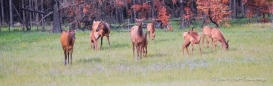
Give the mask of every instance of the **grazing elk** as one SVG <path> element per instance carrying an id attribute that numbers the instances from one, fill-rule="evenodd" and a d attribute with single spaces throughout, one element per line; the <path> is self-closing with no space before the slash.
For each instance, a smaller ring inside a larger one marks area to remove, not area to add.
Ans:
<path id="1" fill-rule="evenodd" d="M 228 50 L 229 45 L 228 42 L 229 41 L 226 41 L 222 33 L 218 28 L 218 24 L 214 21 L 213 20 L 210 15 L 211 13 L 211 12 L 210 8 L 208 12 L 210 21 L 216 25 L 216 28 L 211 29 L 210 35 L 211 34 L 212 41 L 214 48 L 215 51 L 216 49 L 217 41 L 219 41 L 224 49 L 227 50 Z"/>
<path id="2" fill-rule="evenodd" d="M 130 34 L 133 47 L 132 49 L 133 51 L 133 55 L 134 57 L 134 52 L 136 47 L 137 53 L 138 58 L 140 56 L 141 58 L 141 55 L 140 55 L 143 49 L 142 47 L 145 39 L 145 35 L 142 28 L 142 21 L 145 19 L 134 19 L 137 21 L 138 25 L 133 26 L 130 31 Z"/>
<path id="3" fill-rule="evenodd" d="M 217 41 L 219 41 L 224 49 L 227 50 L 228 50 L 229 45 L 228 44 L 228 40 L 226 41 L 222 33 L 219 29 L 215 28 L 214 27 L 211 31 L 211 37 L 213 41 L 213 46 L 215 51 L 216 49 Z"/>
<path id="4" fill-rule="evenodd" d="M 98 50 L 98 40 L 101 36 L 101 44 L 100 48 L 102 48 L 103 41 L 103 37 L 106 36 L 107 38 L 109 48 L 111 48 L 109 40 L 110 28 L 108 24 L 108 23 L 101 21 L 94 21 L 93 25 L 92 26 L 92 31 L 90 34 L 91 45 L 90 43 L 91 48 L 95 49 L 93 50 Z"/>
<path id="5" fill-rule="evenodd" d="M 60 37 L 60 41 L 64 52 L 65 59 L 64 63 L 66 66 L 67 62 L 67 57 L 68 59 L 68 64 L 69 62 L 69 57 L 70 55 L 71 65 L 72 63 L 72 59 L 73 47 L 76 37 L 75 36 L 75 32 L 77 31 L 73 30 L 66 30 L 68 31 L 63 31 Z"/>
<path id="6" fill-rule="evenodd" d="M 155 40 L 155 24 L 154 26 L 155 19 L 153 18 L 150 24 L 149 22 L 147 25 L 147 29 L 149 36 L 149 40 L 150 38 L 150 34 L 152 34 L 152 40 L 156 41 Z"/>
<path id="7" fill-rule="evenodd" d="M 209 37 L 212 41 L 211 35 L 211 31 L 213 28 L 209 26 L 204 26 L 202 30 L 202 44 L 204 47 L 204 39 L 206 36 L 207 49 L 209 46 Z"/>
<path id="8" fill-rule="evenodd" d="M 200 45 L 200 36 L 198 32 L 193 31 L 193 27 L 192 30 L 187 31 L 189 32 L 184 32 L 183 34 L 184 40 L 184 44 L 182 46 L 182 53 L 184 56 L 184 48 L 186 48 L 186 51 L 189 56 L 188 50 L 188 46 L 191 45 L 192 45 L 192 53 L 193 55 L 194 45 L 194 44 L 198 44 L 200 52 L 201 55 L 202 53 Z"/>

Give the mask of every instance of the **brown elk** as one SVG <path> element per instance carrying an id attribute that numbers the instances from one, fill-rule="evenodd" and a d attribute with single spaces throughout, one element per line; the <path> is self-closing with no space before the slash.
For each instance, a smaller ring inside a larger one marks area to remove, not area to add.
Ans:
<path id="1" fill-rule="evenodd" d="M 110 28 L 108 24 L 108 23 L 101 21 L 94 21 L 93 25 L 92 26 L 92 31 L 90 34 L 91 45 L 90 43 L 91 48 L 95 49 L 93 50 L 98 50 L 98 40 L 101 36 L 101 44 L 100 48 L 102 48 L 103 41 L 103 37 L 106 36 L 107 38 L 109 48 L 111 48 L 109 40 Z"/>
<path id="2" fill-rule="evenodd" d="M 209 26 L 204 26 L 202 30 L 202 45 L 204 45 L 204 40 L 206 36 L 207 49 L 209 46 L 209 37 L 212 41 L 211 35 L 211 31 L 213 28 Z"/>
<path id="3" fill-rule="evenodd" d="M 216 25 L 216 28 L 211 29 L 211 33 L 210 31 L 211 36 L 214 49 L 215 51 L 216 49 L 217 41 L 219 41 L 224 49 L 227 50 L 228 50 L 229 44 L 228 45 L 228 40 L 226 41 L 222 33 L 218 28 L 218 24 L 214 21 L 213 20 L 210 15 L 211 14 L 211 10 L 209 8 L 208 14 L 209 14 L 208 18 L 209 16 L 210 21 Z"/>
<path id="4" fill-rule="evenodd" d="M 155 24 L 154 26 L 155 19 L 153 18 L 150 24 L 149 22 L 147 25 L 147 29 L 149 37 L 150 40 L 150 34 L 152 34 L 152 40 L 156 41 L 155 40 Z"/>
<path id="5" fill-rule="evenodd" d="M 68 31 L 63 31 L 60 37 L 60 41 L 64 52 L 65 59 L 64 63 L 66 66 L 67 62 L 67 57 L 68 59 L 68 64 L 69 62 L 69 57 L 70 55 L 71 65 L 72 63 L 72 59 L 73 47 L 76 37 L 75 36 L 75 32 L 77 31 L 73 30 L 66 30 Z"/>
<path id="6" fill-rule="evenodd" d="M 211 37 L 213 41 L 213 46 L 215 51 L 216 49 L 217 41 L 219 41 L 224 49 L 227 50 L 228 50 L 229 45 L 228 44 L 228 40 L 226 41 L 222 33 L 219 29 L 215 28 L 214 27 L 211 31 Z"/>
<path id="7" fill-rule="evenodd" d="M 198 32 L 193 31 L 193 27 L 192 30 L 187 31 L 189 32 L 184 32 L 183 34 L 184 40 L 184 44 L 182 46 L 182 53 L 184 56 L 184 49 L 186 48 L 187 55 L 188 53 L 189 55 L 188 50 L 188 46 L 191 45 L 192 45 L 192 53 L 193 55 L 194 45 L 194 44 L 198 44 L 200 52 L 201 55 L 202 53 L 200 45 L 200 36 Z"/>
<path id="8" fill-rule="evenodd" d="M 133 26 L 130 31 L 130 34 L 133 47 L 132 49 L 133 51 L 133 55 L 134 57 L 134 52 L 136 47 L 137 53 L 138 58 L 140 56 L 141 58 L 141 55 L 140 55 L 143 49 L 143 47 L 142 47 L 145 40 L 145 35 L 142 28 L 142 21 L 145 19 L 134 19 L 137 21 L 138 25 Z"/>

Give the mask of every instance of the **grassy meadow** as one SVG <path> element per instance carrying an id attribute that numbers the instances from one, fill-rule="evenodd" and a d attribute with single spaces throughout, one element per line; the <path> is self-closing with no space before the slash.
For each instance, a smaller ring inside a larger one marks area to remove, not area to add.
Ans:
<path id="1" fill-rule="evenodd" d="M 183 33 L 188 29 L 178 30 L 176 25 L 173 32 L 165 32 L 160 29 L 156 29 L 156 42 L 149 40 L 148 49 L 148 53 L 146 58 L 138 59 L 132 56 L 132 47 L 129 32 L 119 32 L 115 30 L 112 31 L 110 37 L 111 49 L 108 48 L 106 37 L 104 37 L 103 46 L 99 51 L 91 50 L 90 46 L 89 31 L 78 31 L 76 34 L 76 40 L 74 47 L 72 65 L 64 65 L 64 57 L 62 48 L 59 40 L 60 34 L 57 34 L 45 32 L 31 32 L 5 31 L 2 27 L 2 32 L 0 32 L 0 86 L 26 85 L 29 86 L 33 85 L 74 86 L 88 85 L 103 86 L 183 86 L 187 85 L 192 86 L 262 86 L 273 86 L 273 31 L 271 24 L 249 24 L 235 25 L 231 28 L 220 28 L 227 40 L 229 40 L 229 50 L 226 51 L 221 48 L 219 42 L 216 52 L 211 48 L 202 48 L 203 54 L 200 55 L 197 44 L 195 46 L 193 55 L 182 55 Z M 198 31 L 202 31 L 199 27 L 194 29 Z"/>

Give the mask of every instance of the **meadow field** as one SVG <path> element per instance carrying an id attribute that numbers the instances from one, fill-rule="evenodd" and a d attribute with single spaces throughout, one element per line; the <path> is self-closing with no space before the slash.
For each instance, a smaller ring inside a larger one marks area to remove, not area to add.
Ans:
<path id="1" fill-rule="evenodd" d="M 45 32 L 36 32 L 32 31 L 28 32 L 8 31 L 4 31 L 4 28 L 0 33 L 0 86 L 18 86 L 16 85 L 30 86 L 34 85 L 65 86 L 80 86 L 84 85 L 99 86 L 187 86 L 269 86 L 273 86 L 273 31 L 271 23 L 266 24 L 256 23 L 254 24 L 249 24 L 235 25 L 230 28 L 220 28 L 227 40 L 229 40 L 229 50 L 226 51 L 221 48 L 219 42 L 216 51 L 211 48 L 202 48 L 203 53 L 200 55 L 197 44 L 195 46 L 193 55 L 182 55 L 183 33 L 189 29 L 178 30 L 176 26 L 173 32 L 165 32 L 161 29 L 157 29 L 156 32 L 155 42 L 149 40 L 147 57 L 141 59 L 137 59 L 132 56 L 132 46 L 129 32 L 119 32 L 116 30 L 112 30 L 110 37 L 111 49 L 108 48 L 106 37 L 104 39 L 102 48 L 98 51 L 91 50 L 90 46 L 89 31 L 78 31 L 76 34 L 76 41 L 74 45 L 73 60 L 72 59 L 73 64 L 64 65 L 64 57 L 59 38 L 61 34 L 57 34 Z M 196 28 L 194 29 L 200 32 L 202 28 Z"/>

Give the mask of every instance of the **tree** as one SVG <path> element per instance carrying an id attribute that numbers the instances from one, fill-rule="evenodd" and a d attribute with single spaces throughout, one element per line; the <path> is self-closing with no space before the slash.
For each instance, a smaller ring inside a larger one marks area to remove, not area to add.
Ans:
<path id="1" fill-rule="evenodd" d="M 62 30 L 61 29 L 60 17 L 59 8 L 59 4 L 60 4 L 58 0 L 53 0 L 53 33 L 61 33 Z"/>
<path id="2" fill-rule="evenodd" d="M 10 30 L 13 26 L 13 15 L 12 4 L 13 4 L 12 0 L 9 0 L 9 9 L 10 13 L 9 11 L 10 18 L 9 23 L 9 32 Z"/>
<path id="3" fill-rule="evenodd" d="M 205 15 L 205 16 L 203 15 L 203 17 L 208 16 L 211 16 L 211 19 L 217 23 L 216 25 L 220 25 L 224 22 L 226 22 L 230 20 L 230 18 L 226 17 L 231 14 L 231 11 L 229 9 L 229 0 L 207 0 L 209 1 L 201 0 L 197 0 L 197 8 L 200 12 L 199 11 L 199 16 L 203 14 L 206 14 Z M 210 10 L 210 14 L 212 15 L 209 15 L 209 8 Z M 207 17 L 206 20 L 208 20 Z"/>

